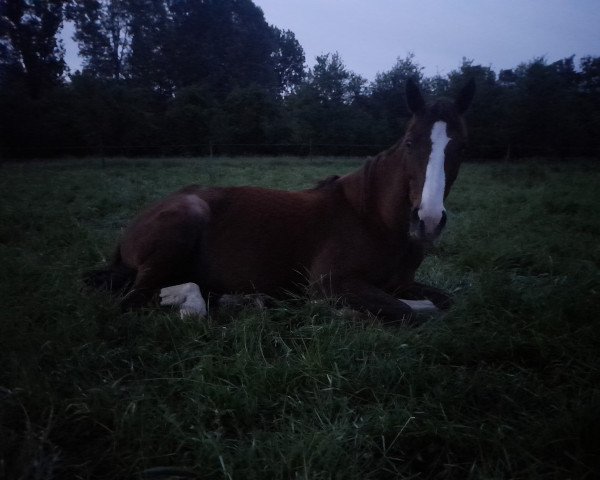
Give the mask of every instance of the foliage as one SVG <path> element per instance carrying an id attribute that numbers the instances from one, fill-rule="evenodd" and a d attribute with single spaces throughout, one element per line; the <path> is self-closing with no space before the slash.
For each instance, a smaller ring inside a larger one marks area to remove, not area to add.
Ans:
<path id="1" fill-rule="evenodd" d="M 397 140 L 399 133 L 404 130 L 405 123 L 410 116 L 404 93 L 406 81 L 410 78 L 419 81 L 423 80 L 422 67 L 416 63 L 414 54 L 409 54 L 405 59 L 398 58 L 396 63 L 388 72 L 378 73 L 371 87 L 370 103 L 373 114 L 380 121 L 387 143 L 391 143 Z"/>
<path id="2" fill-rule="evenodd" d="M 105 159 L 4 164 L 0 184 L 0 260 L 2 264 L 0 326 L 0 474 L 4 478 L 138 478 L 141 472 L 158 467 L 176 467 L 208 479 L 217 478 L 597 478 L 600 471 L 600 383 L 598 307 L 600 303 L 600 231 L 597 162 L 549 162 L 466 164 L 448 200 L 449 222 L 446 233 L 419 272 L 420 279 L 454 292 L 456 304 L 443 318 L 429 319 L 419 328 L 384 328 L 374 319 L 340 309 L 334 299 L 292 298 L 264 311 L 248 305 L 206 320 L 181 320 L 176 313 L 155 308 L 136 313 L 120 313 L 114 298 L 82 289 L 81 273 L 108 258 L 122 226 L 144 205 L 186 183 L 213 185 L 254 184 L 288 189 L 310 187 L 318 179 L 350 171 L 360 164 L 355 159 L 294 159 L 281 157 L 248 159 Z"/>
<path id="3" fill-rule="evenodd" d="M 79 53 L 84 62 L 84 71 L 100 78 L 120 80 L 127 76 L 127 68 L 131 51 L 131 40 L 134 11 L 131 2 L 126 1 L 92 0 L 70 2 L 67 10 L 69 18 L 74 21 L 76 28 L 74 38 L 79 46 Z"/>
<path id="4" fill-rule="evenodd" d="M 59 84 L 66 65 L 63 58 L 64 52 L 61 41 L 57 39 L 57 33 L 62 23 L 63 17 L 63 2 L 59 0 L 53 0 L 45 2 L 29 0 L 1 0 L 0 5 L 0 81 L 3 87 L 13 90 L 22 88 L 26 90 L 28 94 L 35 98 L 39 97 L 43 92 Z"/>
<path id="5" fill-rule="evenodd" d="M 417 79 L 430 97 L 451 96 L 470 78 L 476 78 L 477 92 L 469 117 L 472 158 L 518 158 L 542 155 L 563 158 L 599 155 L 600 105 L 599 57 L 582 57 L 577 66 L 573 56 L 551 63 L 540 57 L 499 73 L 464 57 L 458 68 L 444 76 L 427 77 L 413 54 L 398 59 L 388 71 L 380 72 L 371 83 L 347 68 L 338 52 L 319 55 L 312 66 L 306 66 L 304 52 L 293 32 L 267 24 L 261 9 L 250 0 L 95 0 L 73 1 L 0 0 L 0 155 L 5 158 L 30 158 L 113 153 L 119 155 L 224 153 L 371 154 L 398 141 L 409 117 L 403 93 L 407 78 Z M 59 31 L 66 20 L 73 23 L 83 69 L 68 75 Z"/>
<path id="6" fill-rule="evenodd" d="M 350 71 L 344 65 L 338 53 L 318 56 L 314 67 L 308 72 L 306 80 L 298 89 L 295 94 L 287 99 L 287 105 L 291 115 L 293 124 L 292 134 L 295 142 L 306 143 L 313 142 L 321 147 L 334 147 L 324 152 L 329 154 L 336 153 L 335 145 L 370 143 L 369 133 L 370 117 L 364 106 L 366 95 L 365 86 L 366 80 Z"/>
<path id="7" fill-rule="evenodd" d="M 304 69 L 305 58 L 303 50 L 292 31 L 288 30 L 281 30 L 275 27 L 271 27 L 275 38 L 275 43 L 276 47 L 271 55 L 274 63 L 274 69 L 278 76 L 277 84 L 281 89 L 283 94 L 293 94 L 297 86 L 301 84 L 305 74 Z"/>
<path id="8" fill-rule="evenodd" d="M 244 145 L 256 143 L 264 144 L 269 142 L 269 123 L 275 120 L 277 109 L 273 98 L 265 91 L 256 85 L 245 88 L 239 88 L 232 91 L 221 105 L 220 111 L 215 115 L 213 125 L 216 131 L 213 137 L 217 143 L 229 144 L 234 148 L 238 143 L 243 149 Z"/>

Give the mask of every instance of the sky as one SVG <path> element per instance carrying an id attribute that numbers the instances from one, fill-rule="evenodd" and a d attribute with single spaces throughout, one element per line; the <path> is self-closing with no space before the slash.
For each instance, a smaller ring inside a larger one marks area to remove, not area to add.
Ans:
<path id="1" fill-rule="evenodd" d="M 427 76 L 444 75 L 460 66 L 463 57 L 498 71 L 543 56 L 550 62 L 576 54 L 578 58 L 587 55 L 600 56 L 600 0 L 254 0 L 255 4 L 261 7 L 268 22 L 280 28 L 292 30 L 305 51 L 307 66 L 313 66 L 316 55 L 338 51 L 347 68 L 372 81 L 377 73 L 390 70 L 398 57 L 403 57 L 412 52 Z"/>
<path id="2" fill-rule="evenodd" d="M 391 70 L 398 57 L 403 58 L 414 52 L 416 62 L 423 67 L 426 76 L 445 75 L 459 67 L 464 57 L 496 71 L 515 67 L 519 64 L 543 56 L 550 62 L 574 55 L 579 59 L 584 55 L 600 56 L 600 0 L 254 0 L 255 4 L 262 8 L 267 22 L 280 28 L 292 30 L 305 51 L 307 66 L 313 66 L 317 55 L 338 52 L 348 69 L 370 80 L 374 79 L 377 73 Z M 67 25 L 63 34 L 67 55 L 67 62 L 73 71 L 80 67 L 76 45 L 68 39 L 72 34 L 72 25 Z"/>

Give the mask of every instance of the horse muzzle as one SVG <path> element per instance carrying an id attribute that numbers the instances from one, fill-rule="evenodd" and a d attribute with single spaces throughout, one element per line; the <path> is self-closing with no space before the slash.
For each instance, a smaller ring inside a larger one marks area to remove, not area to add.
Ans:
<path id="1" fill-rule="evenodd" d="M 447 216 L 444 209 L 440 217 L 427 217 L 421 218 L 419 214 L 419 209 L 416 208 L 411 211 L 410 232 L 411 237 L 419 241 L 427 242 L 431 242 L 438 238 L 446 224 L 447 220 Z"/>

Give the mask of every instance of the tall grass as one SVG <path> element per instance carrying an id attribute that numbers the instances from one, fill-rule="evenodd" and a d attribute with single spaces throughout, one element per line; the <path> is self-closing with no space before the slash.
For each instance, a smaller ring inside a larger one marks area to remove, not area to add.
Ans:
<path id="1" fill-rule="evenodd" d="M 456 304 L 445 316 L 431 319 L 418 328 L 383 328 L 376 319 L 340 309 L 333 301 L 298 296 L 264 311 L 248 306 L 200 322 L 156 309 L 123 314 L 112 298 L 82 289 L 80 273 L 103 262 L 110 253 L 122 227 L 143 205 L 184 184 L 240 185 L 251 184 L 290 189 L 307 187 L 329 174 L 347 172 L 360 164 L 356 159 L 99 160 L 5 164 L 0 167 L 0 363 L 0 478 L 140 478 L 169 478 L 166 466 L 202 478 L 228 479 L 303 478 L 597 478 L 600 473 L 600 328 L 598 324 L 600 301 L 600 165 L 596 162 L 533 162 L 521 164 L 466 164 L 447 203 L 449 222 L 446 234 L 419 271 L 420 279 L 455 292 Z"/>

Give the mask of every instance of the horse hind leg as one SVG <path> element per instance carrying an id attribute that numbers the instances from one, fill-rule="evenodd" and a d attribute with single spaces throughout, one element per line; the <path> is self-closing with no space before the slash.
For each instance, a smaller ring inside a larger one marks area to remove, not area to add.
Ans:
<path id="1" fill-rule="evenodd" d="M 192 315 L 205 316 L 207 312 L 206 302 L 201 294 L 198 284 L 200 273 L 186 265 L 173 255 L 169 255 L 170 262 L 162 258 L 159 262 L 152 259 L 143 265 L 138 273 L 132 289 L 122 300 L 122 309 L 127 310 L 139 308 L 149 303 L 154 297 L 157 291 L 159 292 L 160 305 L 178 307 L 181 317 Z M 182 259 L 186 256 L 180 253 Z M 193 263 L 192 258 L 187 261 Z"/>
<path id="2" fill-rule="evenodd" d="M 181 319 L 190 316 L 206 317 L 208 311 L 206 302 L 197 284 L 192 282 L 188 282 L 183 284 L 162 288 L 159 294 L 161 306 L 169 306 L 178 308 Z M 123 311 L 135 310 L 142 307 L 150 302 L 154 296 L 156 290 L 139 288 L 133 289 L 122 299 L 121 306 Z M 172 293 L 165 293 L 170 290 Z M 172 291 L 176 289 L 176 294 Z"/>
<path id="3" fill-rule="evenodd" d="M 160 290 L 161 305 L 179 306 L 181 316 L 193 314 L 206 315 L 206 304 L 197 284 L 201 282 L 202 275 L 201 262 L 201 251 L 208 215 L 208 204 L 194 196 L 194 201 L 181 202 L 163 209 L 153 216 L 136 231 L 135 227 L 128 241 L 139 248 L 135 251 L 137 259 L 137 274 L 131 292 L 123 298 L 122 307 L 128 309 L 140 307 L 148 303 L 154 296 Z"/>
<path id="4" fill-rule="evenodd" d="M 162 288 L 160 292 L 161 306 L 175 306 L 179 307 L 179 311 L 182 318 L 193 315 L 206 316 L 207 312 L 206 302 L 202 296 L 198 285 L 189 281 L 188 283 Z"/>

